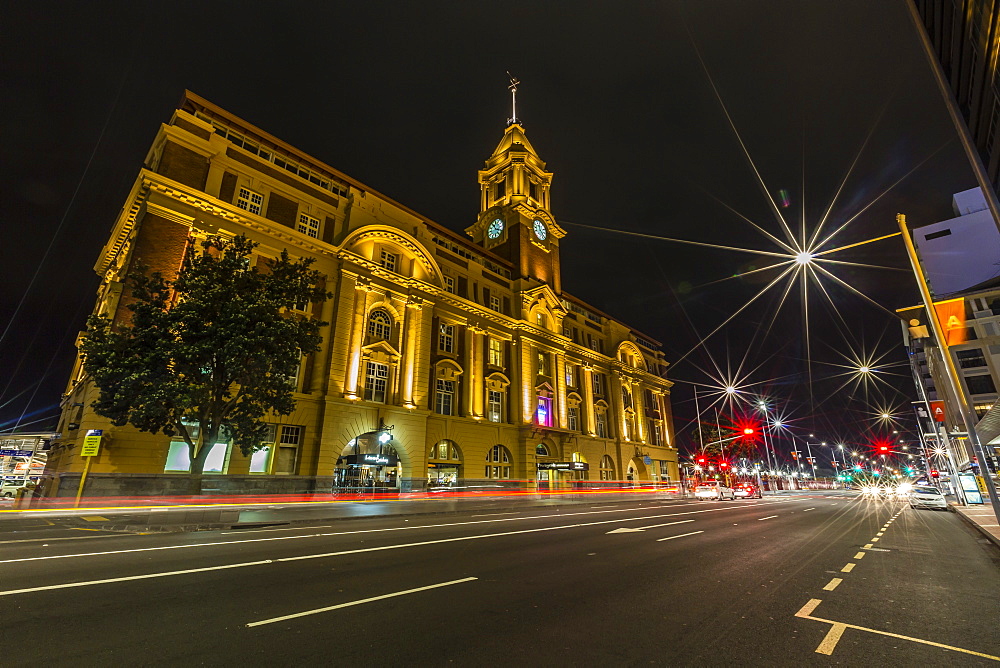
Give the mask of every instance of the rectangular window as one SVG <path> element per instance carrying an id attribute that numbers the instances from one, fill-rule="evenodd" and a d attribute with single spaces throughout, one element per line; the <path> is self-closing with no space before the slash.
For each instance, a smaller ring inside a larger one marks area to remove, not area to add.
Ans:
<path id="1" fill-rule="evenodd" d="M 538 188 L 537 184 L 533 182 L 529 182 L 529 197 L 534 200 L 538 202 Z"/>
<path id="2" fill-rule="evenodd" d="M 489 337 L 489 343 L 488 362 L 490 366 L 503 367 L 503 340 L 493 337 Z"/>
<path id="3" fill-rule="evenodd" d="M 180 441 L 172 441 L 169 446 L 168 453 L 163 472 L 189 472 L 191 467 L 190 450 L 186 442 Z M 224 473 L 230 446 L 226 443 L 216 443 L 211 449 L 205 460 L 203 469 L 203 473 Z"/>
<path id="4" fill-rule="evenodd" d="M 604 375 L 600 373 L 595 372 L 592 377 L 593 379 L 593 391 L 594 395 L 599 396 L 605 396 L 605 388 Z"/>
<path id="5" fill-rule="evenodd" d="M 549 362 L 549 357 L 547 353 L 542 352 L 538 352 L 537 357 L 537 375 L 547 376 L 550 375 Z"/>
<path id="6" fill-rule="evenodd" d="M 572 431 L 579 431 L 579 407 L 575 405 L 568 406 L 567 421 L 568 429 Z"/>
<path id="7" fill-rule="evenodd" d="M 383 249 L 380 252 L 380 258 L 379 262 L 382 267 L 390 271 L 396 272 L 398 256 Z"/>
<path id="8" fill-rule="evenodd" d="M 298 450 L 301 439 L 302 427 L 296 426 L 282 425 L 280 429 L 280 435 L 277 447 L 277 453 L 273 473 L 287 475 L 296 473 L 296 466 Z"/>
<path id="9" fill-rule="evenodd" d="M 454 326 L 449 324 L 441 324 L 439 332 L 438 347 L 439 351 L 447 353 L 454 353 Z"/>
<path id="10" fill-rule="evenodd" d="M 254 214 L 260 214 L 262 210 L 263 200 L 263 196 L 259 193 L 251 191 L 242 187 L 239 190 L 239 195 L 237 201 L 237 206 Z"/>
<path id="11" fill-rule="evenodd" d="M 660 445 L 661 440 L 660 431 L 660 425 L 656 421 L 650 420 L 648 424 L 648 431 L 652 445 Z"/>
<path id="12" fill-rule="evenodd" d="M 974 395 L 979 394 L 987 394 L 996 393 L 996 388 L 991 375 L 983 375 L 969 376 L 965 378 L 966 383 L 970 394 Z"/>
<path id="13" fill-rule="evenodd" d="M 505 180 L 500 180 L 495 183 L 495 195 L 494 199 L 498 200 L 504 197 L 506 192 L 505 184 Z"/>
<path id="14" fill-rule="evenodd" d="M 492 422 L 502 422 L 502 416 L 503 396 L 501 392 L 491 390 L 488 393 L 487 419 Z"/>
<path id="15" fill-rule="evenodd" d="M 366 366 L 366 376 L 364 400 L 380 403 L 385 403 L 388 377 L 388 365 L 374 362 L 368 362 Z"/>
<path id="16" fill-rule="evenodd" d="M 575 367 L 569 364 L 565 364 L 565 382 L 568 387 L 576 387 L 576 380 Z"/>
<path id="17" fill-rule="evenodd" d="M 956 356 L 958 360 L 960 367 L 965 368 L 975 368 L 988 366 L 987 365 L 982 349 L 978 348 L 956 351 Z"/>
<path id="18" fill-rule="evenodd" d="M 573 339 L 573 329 L 571 325 L 567 324 L 563 324 L 563 335 L 568 338 Z"/>
<path id="19" fill-rule="evenodd" d="M 595 431 L 597 436 L 601 438 L 607 438 L 606 413 L 602 410 L 595 411 Z"/>
<path id="20" fill-rule="evenodd" d="M 501 300 L 499 296 L 491 294 L 489 297 L 489 308 L 495 311 L 501 311 Z"/>
<path id="21" fill-rule="evenodd" d="M 319 238 L 319 220 L 303 213 L 300 213 L 297 226 L 297 231 L 306 235 L 312 238 Z"/>
<path id="22" fill-rule="evenodd" d="M 441 379 L 438 379 L 436 383 L 436 391 L 435 412 L 444 415 L 452 415 L 453 411 L 455 391 L 455 382 Z"/>
<path id="23" fill-rule="evenodd" d="M 443 279 L 445 290 L 449 293 L 455 294 L 456 290 L 455 283 L 455 279 L 450 276 L 444 276 Z"/>
<path id="24" fill-rule="evenodd" d="M 551 427 L 553 419 L 552 412 L 552 399 L 548 397 L 543 397 L 539 396 L 536 411 L 536 420 L 538 425 Z"/>

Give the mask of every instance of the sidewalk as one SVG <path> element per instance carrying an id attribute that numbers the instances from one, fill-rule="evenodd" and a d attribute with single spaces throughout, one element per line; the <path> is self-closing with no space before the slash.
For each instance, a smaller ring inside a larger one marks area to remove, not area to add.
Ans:
<path id="1" fill-rule="evenodd" d="M 985 534 L 991 541 L 1000 546 L 1000 524 L 990 505 L 976 505 L 964 506 L 956 505 L 952 507 L 961 517 Z"/>

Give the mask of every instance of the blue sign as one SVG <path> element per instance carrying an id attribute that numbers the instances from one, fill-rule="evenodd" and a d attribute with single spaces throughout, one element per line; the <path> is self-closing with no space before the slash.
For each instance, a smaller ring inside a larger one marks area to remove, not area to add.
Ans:
<path id="1" fill-rule="evenodd" d="M 30 457 L 35 453 L 31 450 L 20 450 L 4 449 L 0 449 L 0 456 L 17 457 Z"/>
<path id="2" fill-rule="evenodd" d="M 650 465 L 652 464 L 652 460 L 650 456 L 647 455 L 643 457 L 643 461 L 645 465 Z"/>

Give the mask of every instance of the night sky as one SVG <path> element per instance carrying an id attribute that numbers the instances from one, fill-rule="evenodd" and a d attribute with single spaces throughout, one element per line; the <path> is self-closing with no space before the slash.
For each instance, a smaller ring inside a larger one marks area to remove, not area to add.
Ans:
<path id="1" fill-rule="evenodd" d="M 678 430 L 694 419 L 689 382 L 718 385 L 718 368 L 740 368 L 794 420 L 796 433 L 860 444 L 873 434 L 872 406 L 893 405 L 908 417 L 913 385 L 905 365 L 889 380 L 903 391 L 852 392 L 831 375 L 851 352 L 887 353 L 884 364 L 904 361 L 898 320 L 841 287 L 829 288 L 842 324 L 816 288 L 809 289 L 811 346 L 805 344 L 801 295 L 796 287 L 765 336 L 783 289 L 771 290 L 689 356 L 699 341 L 777 275 L 772 271 L 716 282 L 773 262 L 775 258 L 628 236 L 625 231 L 766 251 L 778 248 L 734 211 L 781 237 L 780 226 L 713 89 L 713 83 L 771 195 L 797 231 L 803 208 L 811 232 L 864 145 L 824 227 L 831 231 L 890 189 L 824 248 L 830 248 L 894 232 L 897 210 L 915 226 L 951 217 L 951 194 L 975 186 L 902 0 L 622 2 L 196 2 L 14 3 L 6 7 L 1 44 L 4 146 L 0 200 L 3 233 L 0 302 L 0 428 L 51 429 L 73 360 L 73 340 L 94 303 L 98 279 L 92 268 L 157 130 L 187 88 L 455 231 L 464 230 L 478 215 L 477 171 L 501 138 L 510 109 L 506 70 L 521 79 L 517 112 L 534 146 L 553 173 L 552 212 L 569 232 L 562 244 L 564 289 L 663 342 L 671 368 Z M 834 273 L 891 311 L 919 300 L 899 237 L 830 257 L 891 268 L 835 267 Z"/>

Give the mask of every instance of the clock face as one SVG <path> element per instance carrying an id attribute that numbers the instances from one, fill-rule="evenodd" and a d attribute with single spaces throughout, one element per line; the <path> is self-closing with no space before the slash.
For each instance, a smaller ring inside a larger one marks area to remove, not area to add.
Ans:
<path id="1" fill-rule="evenodd" d="M 500 219 L 496 219 L 489 225 L 487 233 L 490 239 L 495 239 L 499 238 L 502 233 L 504 228 L 504 222 Z"/>
<path id="2" fill-rule="evenodd" d="M 534 220 L 533 227 L 534 233 L 538 239 L 544 241 L 547 236 L 547 228 L 541 220 Z"/>

